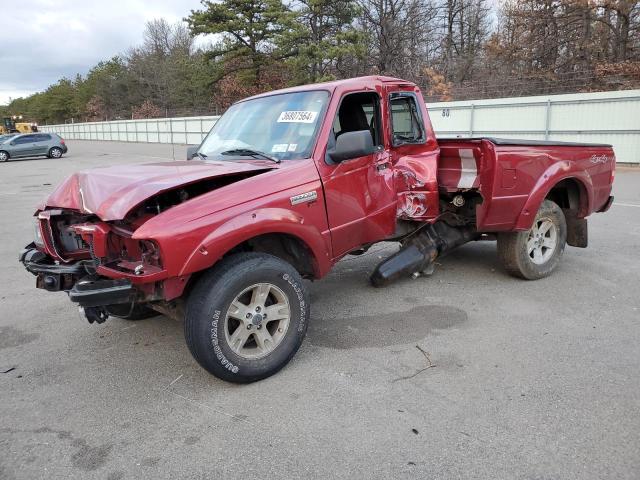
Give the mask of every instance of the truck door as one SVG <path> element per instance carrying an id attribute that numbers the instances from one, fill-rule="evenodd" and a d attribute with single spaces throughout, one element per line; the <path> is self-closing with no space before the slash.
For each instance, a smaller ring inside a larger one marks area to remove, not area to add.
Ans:
<path id="1" fill-rule="evenodd" d="M 439 150 L 437 142 L 429 123 L 425 103 L 416 87 L 391 87 L 388 92 L 389 112 L 388 116 L 391 158 L 397 180 L 396 186 L 398 198 L 397 214 L 399 218 L 420 221 L 431 221 L 439 215 L 439 199 L 437 173 Z"/>
<path id="2" fill-rule="evenodd" d="M 379 93 L 369 91 L 347 94 L 342 97 L 334 119 L 332 131 L 329 136 L 327 150 L 330 151 L 335 145 L 336 139 L 346 132 L 368 131 L 372 137 L 375 150 L 372 154 L 344 160 L 337 163 L 332 161 L 327 154 L 324 162 L 319 167 L 323 182 L 329 227 L 331 234 L 334 257 L 339 257 L 360 246 L 382 240 L 394 232 L 396 224 L 396 198 L 389 152 L 384 145 L 382 127 L 382 103 Z"/>

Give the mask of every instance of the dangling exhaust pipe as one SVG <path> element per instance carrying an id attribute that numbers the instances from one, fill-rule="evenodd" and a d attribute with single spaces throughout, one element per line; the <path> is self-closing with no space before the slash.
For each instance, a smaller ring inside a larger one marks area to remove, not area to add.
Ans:
<path id="1" fill-rule="evenodd" d="M 478 239 L 479 235 L 474 227 L 452 227 L 441 221 L 425 227 L 408 238 L 403 244 L 400 250 L 380 263 L 370 277 L 371 284 L 376 287 L 385 286 L 401 277 L 428 270 L 433 264 L 435 259 L 472 240 Z"/>

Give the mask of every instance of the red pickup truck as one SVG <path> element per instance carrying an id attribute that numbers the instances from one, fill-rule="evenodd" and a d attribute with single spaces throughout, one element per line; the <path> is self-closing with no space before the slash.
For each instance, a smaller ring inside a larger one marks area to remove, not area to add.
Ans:
<path id="1" fill-rule="evenodd" d="M 277 372 L 292 358 L 302 342 L 310 319 L 309 293 L 303 279 L 321 279 L 343 256 L 361 254 L 377 241 L 398 241 L 400 250 L 379 264 L 370 277 L 373 286 L 382 286 L 400 277 L 431 273 L 436 258 L 471 240 L 494 240 L 507 273 L 530 280 L 547 276 L 557 267 L 566 245 L 587 247 L 587 215 L 608 210 L 616 160 L 610 145 L 510 140 L 484 138 L 436 140 L 421 92 L 415 84 L 396 78 L 373 76 L 291 88 L 259 95 L 239 102 L 230 107 L 199 146 L 189 150 L 190 160 L 100 168 L 76 173 L 63 182 L 36 211 L 35 240 L 21 252 L 19 261 L 37 277 L 36 286 L 50 291 L 65 291 L 81 308 L 89 321 L 101 323 L 110 315 L 133 320 L 161 313 L 184 320 L 186 343 L 199 364 L 214 375 L 232 382 L 253 382 Z"/>

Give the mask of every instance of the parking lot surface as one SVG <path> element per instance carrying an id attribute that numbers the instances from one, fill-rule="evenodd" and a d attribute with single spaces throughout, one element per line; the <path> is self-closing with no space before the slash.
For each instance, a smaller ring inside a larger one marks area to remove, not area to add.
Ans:
<path id="1" fill-rule="evenodd" d="M 591 216 L 589 249 L 567 248 L 559 269 L 548 279 L 532 282 L 510 278 L 500 267 L 493 242 L 472 243 L 444 258 L 431 278 L 406 279 L 381 290 L 369 287 L 367 277 L 377 263 L 396 248 L 391 243 L 374 246 L 365 256 L 345 258 L 326 279 L 311 284 L 312 314 L 307 339 L 291 363 L 274 377 L 246 386 L 227 384 L 205 373 L 191 357 L 184 342 L 181 324 L 162 316 L 134 323 L 112 317 L 104 325 L 88 325 L 64 294 L 35 290 L 35 280 L 17 261 L 18 251 L 32 239 L 34 205 L 70 172 L 95 166 L 185 158 L 185 146 L 69 141 L 69 154 L 61 159 L 31 159 L 0 164 L 0 479 L 72 478 L 85 479 L 165 478 L 224 479 L 308 478 L 367 479 L 379 478 L 586 479 L 638 479 L 640 468 L 640 169 L 618 169 L 615 187 L 616 203 L 608 213 Z"/>

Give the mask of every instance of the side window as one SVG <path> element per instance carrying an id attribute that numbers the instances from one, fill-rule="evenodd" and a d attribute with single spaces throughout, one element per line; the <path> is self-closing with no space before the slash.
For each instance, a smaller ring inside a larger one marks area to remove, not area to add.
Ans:
<path id="1" fill-rule="evenodd" d="M 36 137 L 33 135 L 27 135 L 20 137 L 15 140 L 15 144 L 24 144 L 31 143 L 35 141 L 34 137 Z"/>
<path id="2" fill-rule="evenodd" d="M 368 130 L 371 134 L 374 146 L 378 146 L 382 145 L 380 127 L 380 107 L 379 96 L 375 93 L 365 92 L 367 93 L 355 93 L 347 95 L 343 98 L 336 116 L 333 123 L 333 128 L 334 140 L 344 133 L 353 131 Z"/>
<path id="3" fill-rule="evenodd" d="M 36 137 L 35 141 L 40 142 L 47 142 L 51 140 L 51 136 L 47 134 L 38 134 L 34 136 Z"/>
<path id="4" fill-rule="evenodd" d="M 406 144 L 411 144 L 424 143 L 426 139 L 421 114 L 417 104 L 415 95 L 408 93 L 392 93 L 390 97 L 393 144 L 395 146 Z"/>

